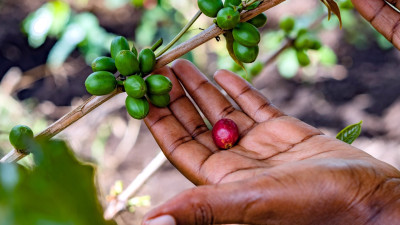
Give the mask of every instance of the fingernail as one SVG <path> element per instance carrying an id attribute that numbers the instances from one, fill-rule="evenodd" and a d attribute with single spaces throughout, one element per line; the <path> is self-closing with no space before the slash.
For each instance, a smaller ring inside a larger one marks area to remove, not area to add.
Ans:
<path id="1" fill-rule="evenodd" d="M 146 220 L 145 225 L 176 225 L 175 219 L 171 216 L 169 215 L 164 215 L 147 221 Z"/>

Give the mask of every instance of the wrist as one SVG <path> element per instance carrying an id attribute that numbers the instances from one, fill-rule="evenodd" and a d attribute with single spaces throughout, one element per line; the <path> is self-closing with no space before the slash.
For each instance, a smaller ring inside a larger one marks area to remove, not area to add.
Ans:
<path id="1" fill-rule="evenodd" d="M 372 201 L 370 201 L 368 206 L 370 214 L 367 216 L 368 220 L 367 224 L 400 224 L 400 178 L 392 178 L 386 182 L 376 191 L 375 196 Z"/>

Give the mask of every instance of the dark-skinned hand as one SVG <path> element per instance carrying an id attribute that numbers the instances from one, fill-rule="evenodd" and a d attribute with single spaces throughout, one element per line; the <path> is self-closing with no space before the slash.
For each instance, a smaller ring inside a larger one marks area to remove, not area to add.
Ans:
<path id="1" fill-rule="evenodd" d="M 400 13 L 397 12 L 382 0 L 352 0 L 354 6 L 364 18 L 374 26 L 376 30 L 385 36 L 396 48 L 400 49 Z M 400 0 L 386 0 L 394 6 L 400 10 Z"/>
<path id="2" fill-rule="evenodd" d="M 228 223 L 249 224 L 286 224 L 290 225 L 315 224 L 400 224 L 400 172 L 391 166 L 350 145 L 323 134 L 317 129 L 295 118 L 286 115 L 274 106 L 261 94 L 241 78 L 225 70 L 217 71 L 214 79 L 238 105 L 241 109 L 235 109 L 219 90 L 190 62 L 178 59 L 171 68 L 165 67 L 155 72 L 169 77 L 174 85 L 171 94 L 171 102 L 168 108 L 156 108 L 152 106 L 145 122 L 168 159 L 178 170 L 198 187 L 185 191 L 148 213 L 143 220 L 143 224 L 157 225 L 224 224 Z M 240 139 L 234 147 L 228 150 L 219 150 L 212 141 L 211 132 L 186 94 L 180 82 L 212 125 L 222 118 L 233 119 L 239 127 Z"/>

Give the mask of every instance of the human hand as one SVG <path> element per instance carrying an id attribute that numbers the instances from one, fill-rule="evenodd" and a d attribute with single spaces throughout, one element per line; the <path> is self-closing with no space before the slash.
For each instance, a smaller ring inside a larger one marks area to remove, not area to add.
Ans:
<path id="1" fill-rule="evenodd" d="M 382 0 L 352 0 L 353 4 L 363 17 L 373 25 L 377 31 L 384 35 L 396 48 L 400 49 L 400 13 L 397 12 Z M 386 0 L 394 6 L 400 10 L 400 0 Z"/>
<path id="2" fill-rule="evenodd" d="M 325 136 L 319 130 L 292 117 L 285 115 L 275 107 L 262 95 L 241 78 L 226 70 L 218 71 L 215 75 L 215 80 L 240 107 L 242 111 L 235 109 L 227 99 L 190 62 L 178 59 L 171 68 L 165 67 L 155 72 L 170 77 L 173 84 L 171 95 L 171 102 L 168 108 L 156 108 L 151 106 L 150 113 L 144 120 L 166 156 L 179 171 L 195 184 L 200 186 L 182 193 L 147 214 L 144 219 L 144 224 L 171 225 L 238 223 L 255 224 L 364 224 L 371 222 L 381 224 L 385 212 L 396 209 L 391 204 L 400 200 L 400 172 L 391 166 L 372 157 L 364 152 L 336 139 Z M 228 150 L 219 150 L 212 141 L 211 134 L 194 106 L 186 95 L 177 78 L 178 78 L 208 120 L 214 125 L 221 118 L 233 119 L 239 127 L 240 139 L 236 146 Z M 396 212 L 397 218 L 400 224 L 400 212 Z"/>

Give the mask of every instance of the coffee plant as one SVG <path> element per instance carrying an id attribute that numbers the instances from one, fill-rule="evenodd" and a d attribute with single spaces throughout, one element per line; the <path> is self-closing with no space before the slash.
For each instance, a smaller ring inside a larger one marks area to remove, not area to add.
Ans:
<path id="1" fill-rule="evenodd" d="M 23 30 L 27 35 L 29 43 L 34 47 L 42 46 L 47 36 L 59 38 L 50 54 L 48 60 L 52 66 L 58 67 L 77 46 L 85 53 L 86 61 L 90 63 L 93 73 L 87 76 L 85 83 L 86 91 L 93 95 L 86 101 L 35 136 L 29 127 L 22 125 L 14 126 L 9 135 L 9 140 L 15 149 L 1 159 L 6 164 L 0 164 L 0 205 L 2 209 L 0 220 L 2 224 L 115 224 L 115 222 L 105 220 L 96 195 L 93 166 L 78 161 L 64 142 L 51 138 L 116 95 L 126 92 L 125 106 L 129 115 L 135 119 L 144 119 L 149 112 L 151 104 L 157 107 L 168 107 L 170 100 L 169 92 L 174 88 L 171 81 L 161 74 L 152 74 L 153 71 L 164 66 L 208 41 L 221 36 L 226 40 L 226 51 L 233 61 L 231 69 L 250 81 L 263 70 L 264 66 L 277 58 L 279 71 L 286 77 L 292 77 L 295 71 L 286 71 L 289 62 L 304 68 L 311 64 L 309 55 L 310 51 L 317 51 L 321 54 L 330 50 L 313 34 L 312 25 L 300 27 L 294 17 L 283 17 L 279 23 L 279 29 L 275 34 L 281 42 L 286 40 L 287 44 L 275 50 L 273 57 L 263 61 L 257 60 L 260 50 L 259 43 L 266 37 L 260 31 L 268 21 L 265 11 L 279 4 L 285 0 L 197 0 L 199 10 L 178 34 L 164 47 L 162 37 L 149 48 L 137 49 L 135 43 L 122 36 L 115 35 L 102 29 L 94 15 L 86 13 L 72 13 L 66 2 L 55 0 L 47 3 L 34 13 L 30 14 L 23 23 Z M 202 13 L 208 17 L 212 25 L 197 35 L 173 48 Z M 347 127 L 338 134 L 337 138 L 350 144 L 357 138 L 361 130 L 361 122 Z M 347 20 L 342 20 L 340 8 L 333 0 L 320 0 L 328 8 L 328 18 L 333 13 L 338 17 L 340 25 L 346 29 Z M 13 163 L 30 154 L 34 156 L 35 166 L 30 170 Z M 53 22 L 38 34 L 32 31 L 37 23 L 43 20 L 43 14 Z M 223 149 L 231 147 L 237 141 L 237 132 L 233 134 L 234 138 L 229 139 L 229 146 L 223 145 Z M 133 5 L 143 5 L 143 1 L 132 1 Z M 55 12 L 62 12 L 62 17 L 54 17 Z M 216 140 L 220 142 L 225 138 L 217 135 Z M 33 205 L 33 200 L 42 204 Z M 345 4 L 341 7 L 351 7 Z"/>

